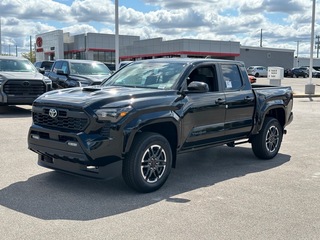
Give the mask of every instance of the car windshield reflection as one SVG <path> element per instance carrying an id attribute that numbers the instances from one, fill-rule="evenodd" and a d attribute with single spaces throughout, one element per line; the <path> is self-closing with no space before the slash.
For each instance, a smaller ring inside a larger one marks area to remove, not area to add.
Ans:
<path id="1" fill-rule="evenodd" d="M 156 62 L 151 63 L 141 61 L 143 62 L 135 62 L 127 66 L 119 71 L 109 78 L 106 82 L 101 85 L 106 86 L 121 86 L 130 87 L 167 89 L 171 89 L 178 79 L 185 65 L 184 63 L 180 63 Z"/>
<path id="2" fill-rule="evenodd" d="M 71 63 L 71 74 L 82 75 L 110 75 L 111 73 L 111 72 L 108 67 L 104 64 L 94 63 Z"/>
<path id="3" fill-rule="evenodd" d="M 0 71 L 5 72 L 35 72 L 37 71 L 35 67 L 27 60 L 14 60 L 0 59 Z"/>

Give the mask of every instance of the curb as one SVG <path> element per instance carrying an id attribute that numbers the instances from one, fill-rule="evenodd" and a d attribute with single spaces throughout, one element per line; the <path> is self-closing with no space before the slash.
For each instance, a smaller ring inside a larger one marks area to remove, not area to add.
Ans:
<path id="1" fill-rule="evenodd" d="M 293 97 L 296 98 L 309 98 L 320 97 L 320 94 L 293 94 Z"/>

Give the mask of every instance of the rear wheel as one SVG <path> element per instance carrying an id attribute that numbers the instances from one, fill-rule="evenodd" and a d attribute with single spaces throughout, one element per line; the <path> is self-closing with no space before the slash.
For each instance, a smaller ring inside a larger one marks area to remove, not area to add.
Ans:
<path id="1" fill-rule="evenodd" d="M 172 153 L 170 145 L 166 138 L 159 134 L 147 132 L 140 134 L 136 137 L 129 153 L 124 161 L 123 166 L 123 170 L 122 174 L 126 184 L 136 190 L 136 191 L 145 193 L 154 191 L 160 188 L 165 182 L 170 174 L 172 162 Z"/>
<path id="2" fill-rule="evenodd" d="M 252 145 L 252 149 L 254 153 L 258 158 L 268 160 L 266 159 L 271 159 L 276 156 L 280 148 L 283 136 L 283 129 L 278 120 L 274 118 L 270 117 L 267 117 L 264 122 L 263 126 L 259 134 L 253 137 L 252 142 L 251 140 Z"/>
<path id="3" fill-rule="evenodd" d="M 259 73 L 257 73 L 253 76 L 258 77 L 259 77 Z"/>

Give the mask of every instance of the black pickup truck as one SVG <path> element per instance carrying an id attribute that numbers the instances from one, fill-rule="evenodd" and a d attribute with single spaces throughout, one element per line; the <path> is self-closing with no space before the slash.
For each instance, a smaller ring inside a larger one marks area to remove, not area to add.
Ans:
<path id="1" fill-rule="evenodd" d="M 74 87 L 85 87 L 91 85 L 100 85 L 104 79 L 107 79 L 112 73 L 108 67 L 104 64 L 102 62 L 89 60 L 69 59 L 57 59 L 53 64 L 50 70 L 44 74 L 52 81 L 53 89 L 58 89 Z"/>
<path id="2" fill-rule="evenodd" d="M 243 62 L 213 59 L 158 59 L 137 61 L 121 69 L 100 85 L 81 88 L 74 88 L 52 91 L 43 95 L 34 101 L 32 110 L 33 122 L 28 135 L 28 148 L 38 154 L 38 164 L 49 168 L 96 178 L 109 178 L 121 172 L 126 184 L 140 192 L 150 192 L 159 189 L 168 178 L 171 168 L 176 166 L 176 154 L 225 144 L 231 147 L 244 142 L 251 142 L 253 154 L 262 159 L 270 159 L 276 156 L 279 150 L 286 127 L 292 120 L 293 95 L 291 87 L 283 87 L 251 85 Z"/>

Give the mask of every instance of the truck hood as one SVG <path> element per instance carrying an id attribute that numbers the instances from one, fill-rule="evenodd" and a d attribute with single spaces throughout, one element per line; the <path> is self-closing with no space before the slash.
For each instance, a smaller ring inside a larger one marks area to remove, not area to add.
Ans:
<path id="1" fill-rule="evenodd" d="M 44 76 L 41 73 L 37 72 L 0 72 L 0 76 L 6 79 L 17 80 L 21 79 L 24 80 L 42 80 Z"/>
<path id="2" fill-rule="evenodd" d="M 71 88 L 53 91 L 45 93 L 35 100 L 35 104 L 55 106 L 63 106 L 67 107 L 70 106 L 78 108 L 85 108 L 89 106 L 96 108 L 101 106 L 108 107 L 121 107 L 127 105 L 129 105 L 144 104 L 152 105 L 152 101 L 156 104 L 169 104 L 177 98 L 177 93 L 173 90 L 165 90 L 145 88 L 118 87 L 114 86 L 100 87 L 102 86 L 90 86 L 92 87 L 78 88 Z"/>
<path id="3" fill-rule="evenodd" d="M 101 82 L 105 79 L 111 76 L 111 74 L 107 75 L 80 75 L 72 74 L 70 75 L 69 75 L 71 79 L 74 79 L 78 81 L 82 81 L 97 82 Z"/>

